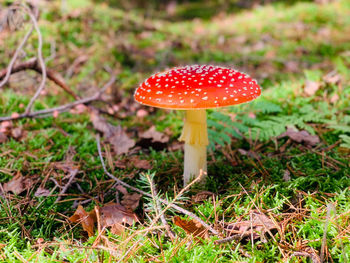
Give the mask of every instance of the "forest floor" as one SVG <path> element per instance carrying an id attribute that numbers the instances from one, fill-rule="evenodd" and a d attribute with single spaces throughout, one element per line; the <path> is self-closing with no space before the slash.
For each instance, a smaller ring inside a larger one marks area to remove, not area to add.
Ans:
<path id="1" fill-rule="evenodd" d="M 40 38 L 35 29 L 19 54 L 15 67 L 27 63 L 27 70 L 18 70 L 1 89 L 0 98 L 0 262 L 293 262 L 350 262 L 350 2 L 345 0 L 334 1 L 280 2 L 247 8 L 218 8 L 210 1 L 169 4 L 166 9 L 123 9 L 87 0 L 53 1 L 37 1 L 39 13 L 37 20 L 43 43 L 42 50 L 48 76 L 45 88 L 33 105 L 32 112 L 49 109 L 68 104 L 67 108 L 22 115 L 41 83 L 40 62 L 33 60 L 37 55 Z M 170 67 L 189 64 L 212 64 L 236 68 L 254 77 L 263 88 L 261 97 L 251 103 L 208 111 L 209 144 L 208 165 L 208 178 L 204 186 L 195 185 L 183 191 L 183 146 L 178 141 L 183 123 L 183 112 L 151 108 L 135 103 L 132 93 L 142 81 L 153 73 Z M 32 25 L 28 16 L 19 11 L 10 11 L 4 3 L 0 10 L 0 18 L 3 22 L 0 33 L 0 83 L 15 51 Z M 100 155 L 106 164 L 107 171 L 137 189 L 131 189 L 118 183 L 103 170 Z M 178 205 L 190 213 L 184 214 L 175 207 L 156 202 L 158 198 Z M 191 212 L 209 226 L 209 230 L 192 217 Z M 92 98 L 88 103 L 71 103 L 85 98 Z M 101 152 L 99 157 L 97 134 L 101 139 Z"/>

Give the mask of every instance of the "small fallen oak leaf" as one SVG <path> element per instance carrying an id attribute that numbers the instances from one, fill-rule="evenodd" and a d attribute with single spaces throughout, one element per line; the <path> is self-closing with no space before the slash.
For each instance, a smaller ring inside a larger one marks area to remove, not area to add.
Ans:
<path id="1" fill-rule="evenodd" d="M 207 239 L 209 238 L 208 230 L 199 222 L 198 221 L 193 219 L 191 220 L 185 220 L 180 218 L 179 216 L 175 216 L 174 218 L 173 216 L 173 223 L 186 231 L 186 233 L 198 238 Z"/>
<path id="2" fill-rule="evenodd" d="M 131 156 L 130 158 L 126 158 L 122 160 L 118 160 L 114 162 L 114 165 L 119 168 L 122 169 L 127 169 L 134 167 L 139 169 L 143 169 L 147 170 L 152 169 L 152 163 L 151 165 L 150 161 L 141 159 L 137 156 Z"/>
<path id="3" fill-rule="evenodd" d="M 113 203 L 109 203 L 99 209 L 100 218 L 101 218 L 100 222 L 102 227 L 111 227 L 111 232 L 118 235 L 124 232 L 124 226 L 125 224 L 129 225 L 133 225 L 133 223 L 138 222 L 140 222 L 139 221 L 135 213 L 127 209 L 123 206 L 119 204 Z"/>
<path id="4" fill-rule="evenodd" d="M 94 210 L 91 210 L 93 211 L 89 213 L 85 211 L 83 207 L 80 204 L 75 212 L 69 219 L 72 223 L 81 223 L 84 230 L 85 231 L 87 232 L 89 237 L 93 236 L 94 234 L 94 225 L 96 221 L 96 215 Z"/>
<path id="5" fill-rule="evenodd" d="M 18 127 L 17 127 L 11 130 L 11 136 L 15 139 L 17 140 L 21 138 L 23 134 L 23 132 L 22 128 Z"/>
<path id="6" fill-rule="evenodd" d="M 150 139 L 152 143 L 157 142 L 163 143 L 167 143 L 169 141 L 169 137 L 166 135 L 160 132 L 156 131 L 155 126 L 150 127 L 147 131 L 143 132 L 140 136 L 141 138 Z"/>
<path id="7" fill-rule="evenodd" d="M 127 193 L 125 194 L 123 194 L 123 199 L 122 197 L 121 204 L 127 209 L 134 211 L 139 205 L 140 198 L 143 196 L 141 194 L 135 193 L 131 194 Z"/>
<path id="8" fill-rule="evenodd" d="M 92 111 L 90 115 L 90 119 L 92 122 L 95 129 L 100 132 L 103 133 L 104 136 L 113 147 L 115 152 L 118 154 L 123 154 L 128 152 L 130 148 L 134 147 L 136 145 L 135 144 L 134 140 L 130 139 L 126 133 L 124 131 L 121 126 L 114 126 L 110 124 L 102 117 L 96 112 Z"/>
<path id="9" fill-rule="evenodd" d="M 312 96 L 317 92 L 320 87 L 321 86 L 319 82 L 307 80 L 305 83 L 304 88 L 304 93 L 308 96 Z"/>
<path id="10" fill-rule="evenodd" d="M 36 190 L 36 191 L 34 195 L 37 197 L 40 197 L 45 196 L 45 197 L 50 195 L 50 190 L 40 187 Z"/>
<path id="11" fill-rule="evenodd" d="M 243 238 L 245 237 L 247 238 L 260 239 L 265 242 L 265 233 L 278 228 L 277 227 L 276 224 L 266 215 L 259 212 L 251 211 L 251 220 L 245 220 L 232 223 L 225 226 L 225 229 L 229 236 L 235 235 L 239 235 Z"/>
<path id="12" fill-rule="evenodd" d="M 340 83 L 342 79 L 340 74 L 335 71 L 333 71 L 329 73 L 324 76 L 323 75 L 323 80 L 328 84 L 336 84 Z"/>
<path id="13" fill-rule="evenodd" d="M 137 144 L 143 148 L 147 148 L 151 147 L 156 150 L 161 150 L 165 148 L 166 147 L 169 140 L 169 136 L 168 136 L 163 133 L 156 131 L 155 126 L 153 126 L 146 131 L 139 134 L 140 139 Z"/>
<path id="14" fill-rule="evenodd" d="M 17 195 L 19 195 L 19 194 L 33 186 L 34 183 L 32 179 L 30 178 L 23 177 L 23 176 L 19 174 L 15 176 L 9 181 L 10 182 L 4 183 L 3 188 L 5 192 L 11 192 Z"/>
<path id="15" fill-rule="evenodd" d="M 117 185 L 116 188 L 119 192 L 123 194 L 122 200 L 121 203 L 125 208 L 133 211 L 134 210 L 138 207 L 140 199 L 142 196 L 142 195 L 137 193 L 129 194 L 127 190 L 124 186 L 120 185 Z"/>
<path id="16" fill-rule="evenodd" d="M 152 166 L 151 163 L 147 160 L 138 159 L 140 158 L 137 156 L 132 156 L 130 159 L 130 163 L 134 166 L 139 169 L 143 169 L 147 170 L 152 169 Z"/>
<path id="17" fill-rule="evenodd" d="M 290 127 L 288 127 L 286 132 L 283 133 L 276 138 L 278 138 L 289 137 L 292 141 L 300 143 L 304 142 L 307 145 L 313 146 L 317 145 L 320 141 L 319 137 L 316 135 L 312 135 L 308 132 L 305 130 L 298 131 L 297 129 Z"/>
<path id="18" fill-rule="evenodd" d="M 197 203 L 198 203 L 202 202 L 206 200 L 210 197 L 215 197 L 215 194 L 209 191 L 202 191 L 200 192 L 195 195 L 191 197 L 192 202 Z"/>

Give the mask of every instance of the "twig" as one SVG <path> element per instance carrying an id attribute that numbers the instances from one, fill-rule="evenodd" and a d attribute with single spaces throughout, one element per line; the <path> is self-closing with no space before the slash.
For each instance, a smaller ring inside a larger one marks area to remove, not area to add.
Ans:
<path id="1" fill-rule="evenodd" d="M 42 79 L 40 84 L 37 90 L 27 106 L 25 113 L 29 113 L 31 110 L 32 106 L 38 97 L 45 86 L 47 76 L 45 62 L 43 58 L 42 51 L 43 41 L 40 29 L 39 28 L 36 18 L 28 8 L 24 6 L 23 8 L 25 9 L 29 16 L 38 35 L 38 50 L 37 48 L 39 62 L 42 72 Z"/>
<path id="2" fill-rule="evenodd" d="M 41 68 L 38 64 L 37 58 L 33 58 L 25 62 L 15 65 L 10 72 L 10 74 L 14 74 L 25 70 L 32 70 L 42 74 L 42 72 Z M 52 70 L 48 69 L 47 70 L 47 77 L 57 85 L 60 87 L 69 94 L 76 99 L 79 99 L 79 95 L 78 97 L 65 83 L 62 76 L 58 73 Z M 5 70 L 0 71 L 0 80 L 7 76 L 8 72 L 9 72 L 8 69 L 3 69 Z"/>
<path id="3" fill-rule="evenodd" d="M 17 58 L 23 47 L 29 38 L 34 29 L 33 25 L 22 40 L 20 44 L 17 48 L 6 70 L 6 73 L 4 77 L 0 83 L 0 89 L 7 83 L 11 74 L 12 69 Z"/>
<path id="4" fill-rule="evenodd" d="M 87 104 L 93 101 L 98 100 L 103 92 L 115 81 L 115 77 L 113 75 L 110 80 L 104 85 L 102 89 L 95 93 L 93 96 L 85 98 L 60 106 L 48 109 L 41 110 L 33 112 L 20 114 L 16 116 L 12 116 L 0 117 L 0 122 L 3 121 L 15 120 L 25 118 L 34 118 L 38 116 L 51 114 L 54 112 L 64 112 L 80 104 Z"/>
<path id="5" fill-rule="evenodd" d="M 124 186 L 132 190 L 140 193 L 151 198 L 152 198 L 152 195 L 144 191 L 132 186 L 117 178 L 113 175 L 107 171 L 105 164 L 103 160 L 101 148 L 99 135 L 96 135 L 96 140 L 98 152 L 103 169 L 106 174 L 112 179 L 119 183 L 119 184 Z M 173 204 L 164 199 L 159 198 L 158 200 L 162 203 L 168 205 L 172 208 L 178 211 L 195 219 L 198 221 L 212 233 L 215 235 L 219 235 L 219 233 L 214 229 L 197 216 L 191 212 L 186 210 L 175 204 Z"/>
<path id="6" fill-rule="evenodd" d="M 79 170 L 77 169 L 73 169 L 70 171 L 69 178 L 69 179 L 67 183 L 60 192 L 58 197 L 55 202 L 56 203 L 60 201 L 63 194 L 65 194 L 65 193 L 69 187 L 72 183 L 75 177 L 78 173 Z"/>
<path id="7" fill-rule="evenodd" d="M 175 234 L 171 229 L 167 221 L 166 220 L 164 213 L 162 213 L 161 206 L 158 195 L 156 187 L 152 179 L 148 175 L 147 178 L 149 181 L 151 187 L 152 197 L 156 206 L 156 214 L 157 218 L 159 216 L 162 223 L 165 227 L 167 231 L 169 236 L 172 240 L 176 238 L 176 236 Z"/>

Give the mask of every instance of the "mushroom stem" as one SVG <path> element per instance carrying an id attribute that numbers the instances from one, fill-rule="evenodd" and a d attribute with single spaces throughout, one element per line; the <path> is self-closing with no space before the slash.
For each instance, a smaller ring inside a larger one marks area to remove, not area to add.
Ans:
<path id="1" fill-rule="evenodd" d="M 184 185 L 186 185 L 193 179 L 199 175 L 201 168 L 205 173 L 207 170 L 207 156 L 206 150 L 208 143 L 207 123 L 206 118 L 206 110 L 186 110 L 185 123 L 179 140 L 185 142 L 184 153 Z M 203 177 L 202 181 L 206 180 Z"/>

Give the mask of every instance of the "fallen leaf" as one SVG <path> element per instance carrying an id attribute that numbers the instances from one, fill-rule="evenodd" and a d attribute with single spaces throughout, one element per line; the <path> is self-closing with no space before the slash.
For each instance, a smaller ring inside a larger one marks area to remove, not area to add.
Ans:
<path id="1" fill-rule="evenodd" d="M 111 232 L 115 234 L 121 234 L 124 230 L 124 226 L 125 224 L 130 225 L 134 225 L 132 224 L 139 221 L 136 215 L 136 214 L 128 210 L 123 206 L 119 204 L 113 203 L 109 203 L 99 209 L 99 211 L 101 219 L 101 226 L 104 227 L 111 227 Z"/>
<path id="2" fill-rule="evenodd" d="M 306 80 L 304 87 L 304 93 L 308 96 L 312 96 L 317 92 L 320 87 L 320 83 L 315 81 Z"/>
<path id="3" fill-rule="evenodd" d="M 261 159 L 258 154 L 253 151 L 249 150 L 248 151 L 240 148 L 239 147 L 238 152 L 242 155 L 247 156 L 253 159 L 259 159 L 257 160 Z"/>
<path id="4" fill-rule="evenodd" d="M 336 93 L 335 93 L 331 96 L 330 101 L 332 104 L 336 103 L 339 99 L 339 95 Z"/>
<path id="5" fill-rule="evenodd" d="M 253 237 L 251 238 L 256 239 L 260 238 L 263 241 L 265 241 L 265 233 L 277 228 L 277 227 L 273 221 L 268 217 L 266 215 L 259 212 L 252 211 L 250 214 L 251 218 L 251 220 L 240 221 L 233 223 L 229 224 L 225 226 L 225 230 L 227 231 L 229 236 L 235 235 L 239 235 L 243 238 L 246 237 Z"/>
<path id="6" fill-rule="evenodd" d="M 132 156 L 130 159 L 131 164 L 135 167 L 139 169 L 143 169 L 147 170 L 152 169 L 152 165 L 151 164 L 148 160 L 139 159 L 139 157 L 137 156 Z"/>
<path id="7" fill-rule="evenodd" d="M 19 174 L 15 176 L 9 181 L 10 182 L 4 183 L 3 188 L 5 192 L 11 192 L 17 195 L 19 195 L 19 194 L 33 186 L 34 181 L 30 178 L 23 177 L 23 176 Z"/>
<path id="8" fill-rule="evenodd" d="M 180 227 L 186 231 L 186 233 L 187 233 L 195 237 L 201 238 L 204 239 L 208 239 L 209 237 L 208 231 L 201 223 L 196 220 L 184 220 L 177 216 L 176 215 L 173 219 L 174 224 Z"/>
<path id="9" fill-rule="evenodd" d="M 130 139 L 126 133 L 123 130 L 121 126 L 114 126 L 110 124 L 102 117 L 96 112 L 92 111 L 91 115 L 90 113 L 90 118 L 92 122 L 95 129 L 100 132 L 104 134 L 104 136 L 113 147 L 115 152 L 118 154 L 123 154 L 128 152 L 130 148 L 134 147 L 136 145 L 135 144 L 134 140 Z"/>
<path id="10" fill-rule="evenodd" d="M 128 162 L 124 159 L 125 160 L 118 160 L 114 162 L 114 165 L 119 168 L 122 169 L 126 169 L 127 167 Z"/>
<path id="11" fill-rule="evenodd" d="M 11 121 L 4 121 L 0 123 L 0 132 L 5 133 L 12 128 L 12 124 L 13 125 Z"/>
<path id="12" fill-rule="evenodd" d="M 209 191 L 202 191 L 198 193 L 191 198 L 194 203 L 198 203 L 202 202 L 206 200 L 210 197 L 214 197 L 215 195 L 215 194 Z"/>
<path id="13" fill-rule="evenodd" d="M 81 223 L 84 230 L 85 231 L 88 233 L 89 237 L 93 236 L 94 234 L 94 225 L 96 221 L 96 216 L 94 210 L 93 211 L 89 213 L 85 211 L 83 207 L 80 204 L 75 212 L 69 219 L 72 223 Z"/>
<path id="14" fill-rule="evenodd" d="M 132 168 L 134 167 L 139 169 L 143 169 L 147 170 L 152 169 L 152 165 L 151 165 L 150 161 L 141 159 L 137 156 L 131 156 L 130 158 L 126 158 L 122 160 L 118 160 L 114 162 L 114 165 L 119 168 L 121 169 Z"/>
<path id="15" fill-rule="evenodd" d="M 23 133 L 23 130 L 19 127 L 12 129 L 11 131 L 11 135 L 15 140 L 16 138 L 16 140 L 21 138 Z"/>
<path id="16" fill-rule="evenodd" d="M 139 135 L 140 139 L 137 144 L 143 148 L 147 148 L 151 147 L 156 150 L 161 150 L 165 148 L 166 147 L 170 137 L 163 133 L 156 131 L 155 126 L 150 127 L 147 131 L 143 132 Z"/>
<path id="17" fill-rule="evenodd" d="M 298 130 L 292 127 L 288 127 L 286 132 L 283 133 L 276 138 L 280 139 L 279 138 L 287 137 L 296 142 L 300 143 L 304 142 L 307 145 L 313 146 L 317 145 L 320 141 L 319 137 L 316 135 L 312 135 L 308 132 L 305 130 L 298 131 Z"/>
<path id="18" fill-rule="evenodd" d="M 124 194 L 123 195 L 123 199 L 122 197 L 121 204 L 127 209 L 129 209 L 133 211 L 138 207 L 140 199 L 142 196 L 141 194 L 135 193 L 132 194 L 126 193 Z"/>
<path id="19" fill-rule="evenodd" d="M 304 251 L 293 252 L 292 256 L 300 256 L 307 257 L 311 259 L 312 263 L 320 263 L 322 262 L 320 258 L 320 257 L 315 249 L 310 247 L 306 247 Z"/>
<path id="20" fill-rule="evenodd" d="M 50 190 L 40 187 L 39 187 L 35 193 L 34 195 L 37 197 L 40 197 L 45 196 L 45 197 L 50 195 Z"/>
<path id="21" fill-rule="evenodd" d="M 324 76 L 323 75 L 323 80 L 328 84 L 337 84 L 341 82 L 341 75 L 336 72 L 337 71 L 333 71 L 331 72 L 330 72 Z"/>
<path id="22" fill-rule="evenodd" d="M 7 139 L 7 136 L 2 132 L 0 132 L 0 143 L 4 143 Z"/>
<path id="23" fill-rule="evenodd" d="M 119 185 L 116 186 L 116 191 L 117 189 L 120 193 L 124 194 L 123 195 L 128 193 L 127 189 L 123 186 L 119 184 Z"/>
<path id="24" fill-rule="evenodd" d="M 143 132 L 140 136 L 141 138 L 150 139 L 152 143 L 158 142 L 162 143 L 166 143 L 169 141 L 169 137 L 166 135 L 160 132 L 156 131 L 155 126 L 150 127 L 147 131 Z"/>
<path id="25" fill-rule="evenodd" d="M 284 172 L 283 176 L 283 180 L 286 182 L 290 181 L 291 179 L 290 173 L 289 170 L 286 169 Z"/>

